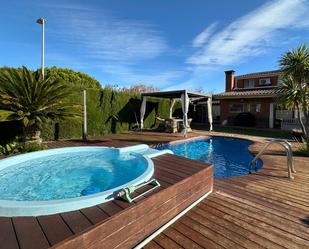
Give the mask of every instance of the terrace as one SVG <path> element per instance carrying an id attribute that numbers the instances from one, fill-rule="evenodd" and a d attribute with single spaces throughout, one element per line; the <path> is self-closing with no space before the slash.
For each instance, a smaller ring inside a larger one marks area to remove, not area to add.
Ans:
<path id="1" fill-rule="evenodd" d="M 225 13 L 208 20 L 207 27 L 200 23 L 185 23 L 186 28 L 178 27 L 184 19 L 184 9 L 193 21 L 205 16 L 205 10 L 216 10 L 221 5 L 173 4 L 173 11 L 166 11 L 168 20 L 172 15 L 174 22 L 163 21 L 162 10 L 168 10 L 170 6 L 135 5 L 131 1 L 122 1 L 122 8 L 116 3 L 45 4 L 39 6 L 27 3 L 12 6 L 3 4 L 5 29 L 3 67 L 0 67 L 0 249 L 46 249 L 46 248 L 75 249 L 75 248 L 137 248 L 154 249 L 187 248 L 309 248 L 309 49 L 304 41 L 304 14 L 309 6 L 290 1 L 273 1 L 251 10 L 250 4 L 240 11 L 235 20 Z M 267 46 L 272 42 L 270 33 L 282 38 L 277 40 L 277 52 L 282 53 L 279 42 L 291 37 L 291 33 L 298 35 L 293 41 L 302 43 L 279 57 L 277 70 L 234 76 L 234 70 L 225 71 L 225 92 L 215 94 L 219 87 L 216 67 L 233 65 L 242 71 L 245 68 L 252 68 L 250 60 L 256 59 L 255 68 L 264 67 L 264 61 L 259 56 L 266 53 L 268 58 L 278 58 Z M 41 67 L 35 70 L 38 32 L 30 24 L 29 6 L 34 14 L 46 13 L 48 22 L 42 17 L 35 21 L 41 28 Z M 280 22 L 283 13 L 294 10 L 286 22 Z M 47 38 L 49 52 L 45 63 L 45 38 Z M 92 72 L 94 77 L 66 67 Z M 272 21 L 262 22 L 265 17 L 272 17 Z M 242 70 L 238 62 L 247 63 Z M 237 7 L 234 2 L 226 10 L 232 10 L 230 7 Z M 174 87 L 186 87 L 186 89 L 174 90 Z M 202 92 L 213 89 L 214 94 Z M 250 53 L 253 49 L 264 53 Z M 21 64 L 31 65 L 31 69 Z M 146 82 L 131 85 L 133 82 Z"/>
<path id="2" fill-rule="evenodd" d="M 0 218 L 1 241 L 0 248 L 7 248 L 114 248 L 130 248 L 134 246 L 148 248 L 301 248 L 307 248 L 309 243 L 309 200 L 308 169 L 309 159 L 305 157 L 294 157 L 296 172 L 292 181 L 287 179 L 286 164 L 286 158 L 280 148 L 274 146 L 268 154 L 261 156 L 265 166 L 255 174 L 245 176 L 222 179 L 214 179 L 213 191 L 208 197 L 203 199 L 212 189 L 212 166 L 172 155 L 163 155 L 154 159 L 155 169 L 155 177 L 161 182 L 161 188 L 131 204 L 118 200 L 77 211 L 48 216 L 32 217 Z M 122 134 L 105 136 L 85 143 L 75 140 L 68 140 L 49 142 L 48 146 L 52 148 L 59 147 L 87 145 L 112 146 L 120 147 L 140 143 L 154 144 L 184 139 L 178 134 L 167 134 L 152 132 L 131 132 Z M 250 146 L 250 151 L 256 154 L 267 139 L 241 135 L 232 135 L 236 137 L 250 139 L 256 142 Z M 164 225 L 192 204 L 199 201 L 194 207 L 166 228 Z M 219 133 L 199 132 L 195 131 L 188 137 L 215 135 L 223 135 Z"/>

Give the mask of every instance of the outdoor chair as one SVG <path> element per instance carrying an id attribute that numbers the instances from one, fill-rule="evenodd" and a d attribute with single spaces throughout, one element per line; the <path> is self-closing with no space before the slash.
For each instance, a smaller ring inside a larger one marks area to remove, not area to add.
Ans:
<path id="1" fill-rule="evenodd" d="M 164 131 L 168 132 L 175 133 L 178 131 L 177 123 L 179 123 L 174 119 L 166 119 L 165 122 L 166 126 L 166 130 Z"/>

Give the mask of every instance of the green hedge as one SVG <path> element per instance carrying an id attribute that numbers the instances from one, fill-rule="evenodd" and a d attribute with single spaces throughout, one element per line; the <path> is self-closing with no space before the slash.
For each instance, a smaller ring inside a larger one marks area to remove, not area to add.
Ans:
<path id="1" fill-rule="evenodd" d="M 88 136 L 95 136 L 113 133 L 119 133 L 133 129 L 140 120 L 141 95 L 136 93 L 131 93 L 127 91 L 116 91 L 108 87 L 103 89 L 98 81 L 90 76 L 80 72 L 76 72 L 70 69 L 51 67 L 44 70 L 48 77 L 61 80 L 71 88 L 71 94 L 67 99 L 68 102 L 82 105 L 82 90 L 87 88 L 87 116 Z M 82 138 L 82 120 L 45 124 L 42 130 L 42 138 L 45 140 L 54 140 L 56 137 L 60 139 Z M 144 124 L 145 128 L 155 128 L 156 124 L 155 119 L 156 115 L 164 118 L 168 117 L 169 111 L 169 100 L 153 98 L 148 98 Z M 13 122 L 0 122 L 0 144 L 4 144 L 10 142 L 17 136 L 22 136 L 22 130 L 20 122 L 15 121 Z M 175 106 L 175 109 L 181 105 Z M 0 71 L 4 69 L 0 67 Z"/>
<path id="2" fill-rule="evenodd" d="M 95 136 L 113 133 L 119 133 L 136 128 L 136 124 L 140 119 L 141 94 L 132 94 L 125 92 L 120 92 L 107 88 L 102 90 L 94 89 L 87 89 L 87 124 L 88 136 Z M 169 100 L 152 98 L 147 100 L 147 105 L 144 124 L 145 128 L 156 128 L 156 122 L 155 117 L 159 116 L 164 118 L 168 117 L 169 111 Z M 81 138 L 82 134 L 82 121 L 71 121 L 69 122 L 59 122 L 58 139 Z M 54 123 L 44 126 L 42 133 L 43 140 L 52 140 L 55 138 L 56 126 Z M 82 104 L 82 91 L 78 90 L 74 90 L 68 101 Z"/>

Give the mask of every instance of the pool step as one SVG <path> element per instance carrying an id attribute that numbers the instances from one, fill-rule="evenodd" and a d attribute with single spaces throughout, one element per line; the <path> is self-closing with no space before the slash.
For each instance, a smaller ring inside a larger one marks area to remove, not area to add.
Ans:
<path id="1" fill-rule="evenodd" d="M 173 152 L 172 151 L 167 149 L 165 150 L 160 150 L 154 149 L 145 144 L 140 144 L 138 145 L 130 146 L 122 148 L 119 148 L 119 152 L 121 153 L 132 152 L 140 153 L 150 158 L 156 157 L 165 154 L 173 154 Z"/>

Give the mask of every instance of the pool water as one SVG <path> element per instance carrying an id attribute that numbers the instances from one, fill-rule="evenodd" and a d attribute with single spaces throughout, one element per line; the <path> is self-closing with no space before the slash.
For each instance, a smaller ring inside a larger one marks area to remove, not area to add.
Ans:
<path id="1" fill-rule="evenodd" d="M 221 137 L 215 137 L 208 139 L 197 139 L 179 143 L 171 144 L 161 144 L 155 147 L 158 149 L 169 149 L 173 151 L 175 155 L 181 156 L 203 162 L 210 163 L 214 164 L 214 176 L 217 178 L 223 178 L 235 176 L 247 175 L 249 172 L 249 162 L 253 159 L 253 155 L 249 152 L 248 147 L 252 142 L 245 140 Z M 258 160 L 257 165 L 257 169 L 262 167 L 262 162 Z"/>
<path id="2" fill-rule="evenodd" d="M 128 153 L 121 155 L 114 153 L 104 153 L 90 150 L 86 153 L 76 152 L 70 152 L 33 159 L 28 160 L 0 170 L 0 200 L 34 201 L 42 201 L 72 198 L 100 192 L 120 186 L 138 177 L 144 173 L 147 167 L 145 160 L 142 160 L 140 155 L 132 153 Z"/>

